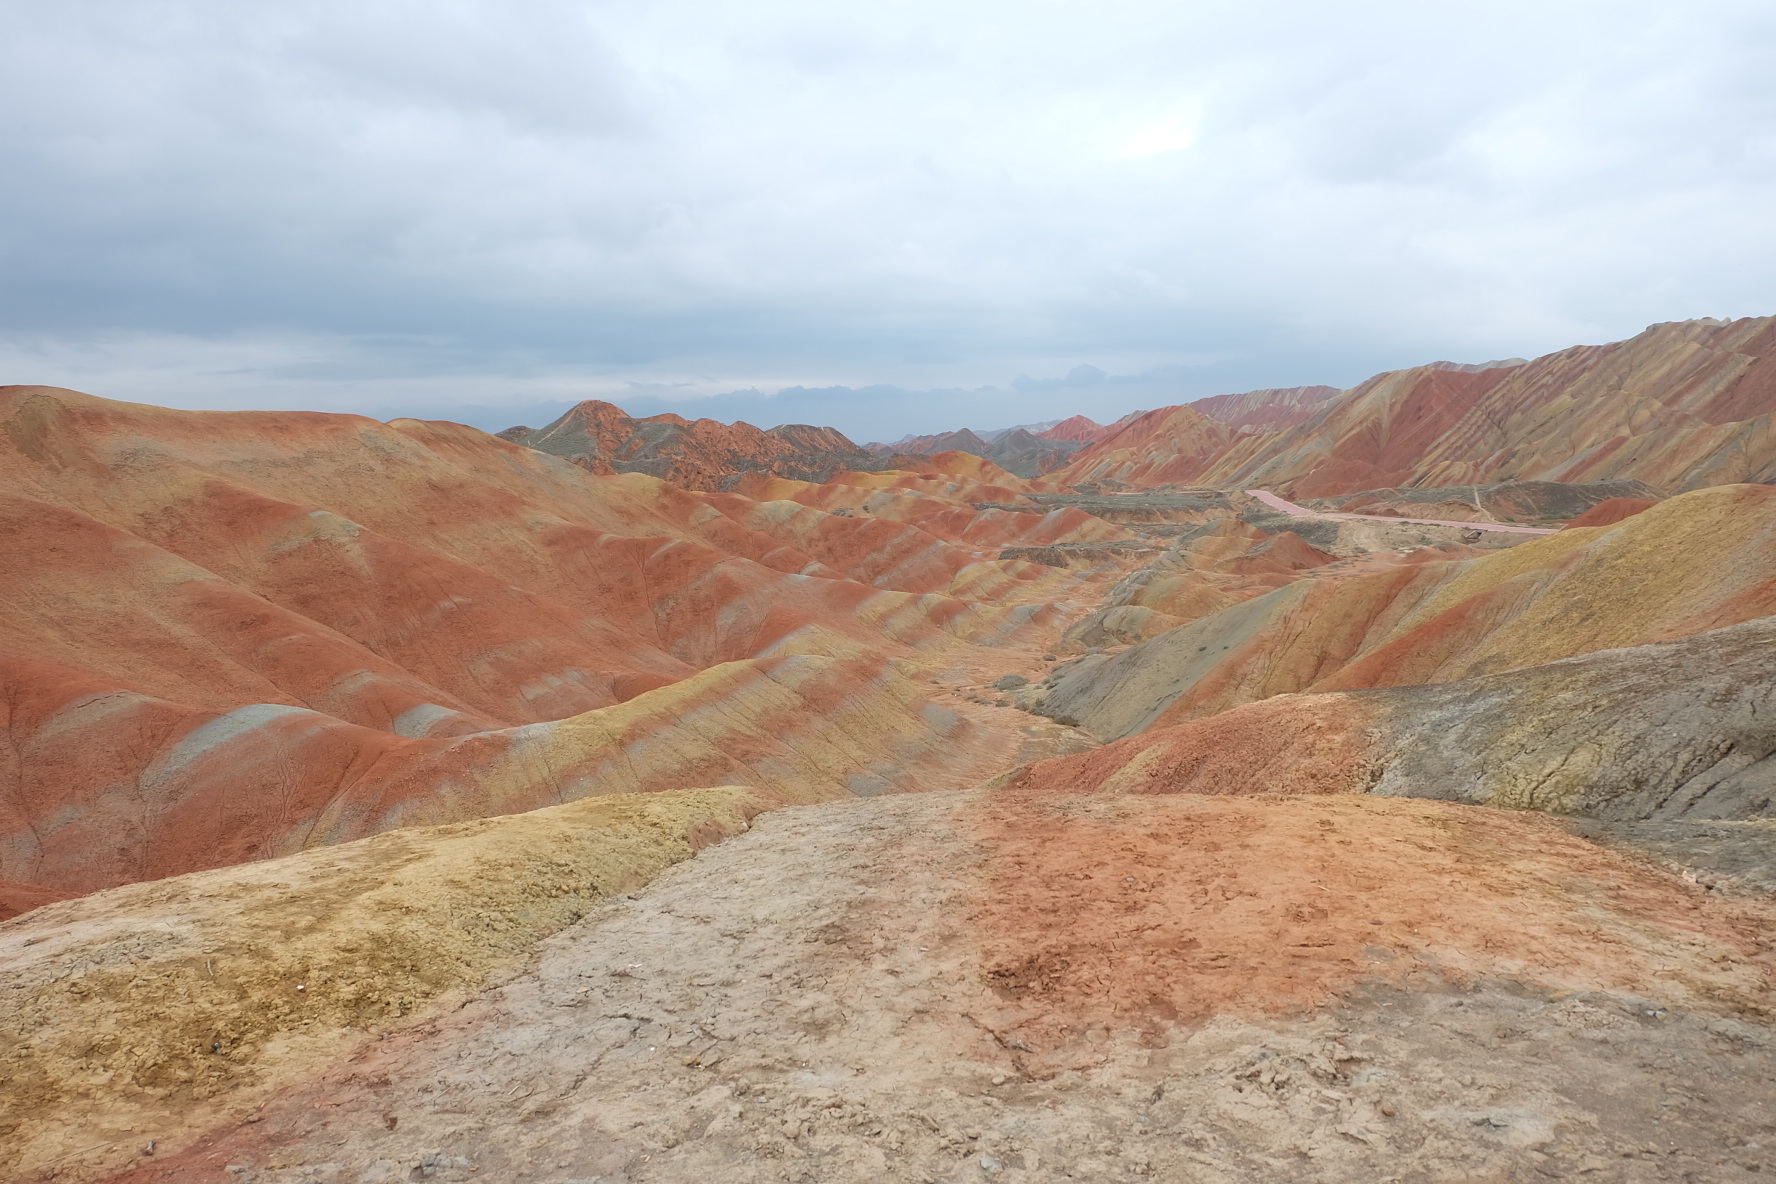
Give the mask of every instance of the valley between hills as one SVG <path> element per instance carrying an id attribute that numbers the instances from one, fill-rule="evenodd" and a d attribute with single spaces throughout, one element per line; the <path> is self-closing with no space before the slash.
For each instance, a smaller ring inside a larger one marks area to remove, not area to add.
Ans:
<path id="1" fill-rule="evenodd" d="M 309 413 L 175 411 L 45 387 L 0 387 L 0 1030 L 0 1179 L 24 1182 L 749 1181 L 1760 1180 L 1776 1159 L 1776 318 L 1661 324 L 1628 341 L 1475 368 L 1432 363 L 1356 385 L 1245 392 L 1129 416 L 858 445 L 832 429 L 632 417 L 602 402 L 496 436 L 454 423 Z"/>

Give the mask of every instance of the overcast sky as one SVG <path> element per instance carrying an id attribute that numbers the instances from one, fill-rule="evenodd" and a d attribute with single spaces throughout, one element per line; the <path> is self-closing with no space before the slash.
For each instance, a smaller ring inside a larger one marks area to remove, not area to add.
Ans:
<path id="1" fill-rule="evenodd" d="M 0 63 L 0 381 L 70 385 L 110 397 L 194 407 L 300 407 L 536 424 L 578 397 L 607 397 L 632 408 L 831 422 L 862 437 L 1124 410 L 1229 390 L 1317 382 L 1346 386 L 1377 370 L 1436 359 L 1483 360 L 1629 336 L 1655 320 L 1776 313 L 1776 5 L 1766 0 L 1496 0 L 1467 4 L 1145 0 L 938 2 L 452 0 L 248 3 L 237 0 L 62 0 L 7 6 Z M 1066 382 L 1082 363 L 1135 381 Z"/>

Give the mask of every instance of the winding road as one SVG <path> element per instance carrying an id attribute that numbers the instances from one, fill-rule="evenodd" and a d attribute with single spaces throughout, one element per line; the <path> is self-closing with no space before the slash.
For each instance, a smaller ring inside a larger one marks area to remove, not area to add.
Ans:
<path id="1" fill-rule="evenodd" d="M 1470 521 L 1424 519 L 1397 517 L 1384 515 L 1315 511 L 1289 501 L 1265 490 L 1253 489 L 1244 491 L 1272 508 L 1292 516 L 1333 519 L 1354 519 L 1445 526 L 1486 531 L 1543 535 L 1557 533 L 1557 528 L 1541 528 Z"/>

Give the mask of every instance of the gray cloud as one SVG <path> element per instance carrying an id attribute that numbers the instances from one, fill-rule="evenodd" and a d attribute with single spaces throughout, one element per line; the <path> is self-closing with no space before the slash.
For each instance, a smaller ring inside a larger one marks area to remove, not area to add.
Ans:
<path id="1" fill-rule="evenodd" d="M 110 396 L 197 406 L 310 406 L 476 419 L 591 395 L 710 414 L 741 405 L 872 434 L 1063 414 L 1066 390 L 1012 388 L 1010 375 L 1056 376 L 1083 362 L 1156 385 L 1147 402 L 1259 386 L 1354 381 L 1373 369 L 1425 360 L 1520 355 L 1628 334 L 1657 319 L 1776 312 L 1776 84 L 1768 73 L 1776 22 L 1763 2 L 1346 3 L 899 4 L 852 11 L 796 0 L 754 3 L 306 3 L 299 5 L 69 0 L 13 13 L 0 54 L 0 355 L 5 381 L 63 382 Z M 696 402 L 728 391 L 801 387 L 797 393 Z"/>

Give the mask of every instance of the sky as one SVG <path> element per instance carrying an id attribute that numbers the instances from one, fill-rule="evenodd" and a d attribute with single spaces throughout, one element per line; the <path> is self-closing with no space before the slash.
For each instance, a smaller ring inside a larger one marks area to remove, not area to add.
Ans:
<path id="1" fill-rule="evenodd" d="M 63 0 L 8 6 L 0 63 L 0 382 L 67 385 L 113 398 L 193 408 L 298 408 L 539 425 L 579 398 L 757 422 L 829 422 L 862 439 L 1124 411 L 1234 390 L 1315 383 L 1348 386 L 1377 371 L 1435 360 L 1478 361 L 1624 338 L 1659 320 L 1776 313 L 1776 5 L 1764 0 L 1489 0 L 1483 4 L 1261 0 L 897 0 L 892 4 L 406 0 L 245 4 L 235 0 Z"/>

